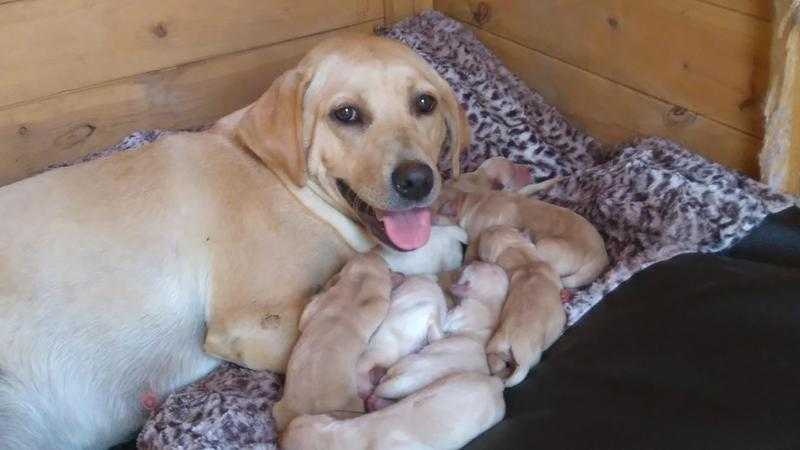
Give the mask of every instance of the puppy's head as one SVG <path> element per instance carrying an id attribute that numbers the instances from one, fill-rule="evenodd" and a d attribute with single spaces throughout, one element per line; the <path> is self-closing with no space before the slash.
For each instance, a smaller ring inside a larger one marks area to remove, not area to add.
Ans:
<path id="1" fill-rule="evenodd" d="M 445 186 L 447 190 L 454 190 L 466 193 L 484 192 L 489 190 L 516 191 L 533 182 L 533 175 L 530 167 L 523 164 L 517 164 L 508 159 L 501 157 L 496 157 L 485 160 L 475 171 L 463 174 L 447 182 Z"/>
<path id="2" fill-rule="evenodd" d="M 296 67 L 278 78 L 264 95 L 250 109 L 239 124 L 238 133 L 242 141 L 271 168 L 298 186 L 304 186 L 308 179 L 313 179 L 342 211 L 357 219 L 382 243 L 399 250 L 413 250 L 426 244 L 430 231 L 430 205 L 439 194 L 441 183 L 437 163 L 442 152 L 449 152 L 454 175 L 458 174 L 459 151 L 469 143 L 469 128 L 450 86 L 425 62 L 402 44 L 383 38 L 359 35 L 331 39 L 314 48 Z"/>
<path id="3" fill-rule="evenodd" d="M 504 270 L 500 267 L 494 264 L 478 261 L 466 266 L 462 271 L 457 282 L 450 287 L 451 293 L 457 298 L 467 298 L 475 299 L 488 305 L 502 304 L 505 299 L 508 287 L 509 280 Z"/>

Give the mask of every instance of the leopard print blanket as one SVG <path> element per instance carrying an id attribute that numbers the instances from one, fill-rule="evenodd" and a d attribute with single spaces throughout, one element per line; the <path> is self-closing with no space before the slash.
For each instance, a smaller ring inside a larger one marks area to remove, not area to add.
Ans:
<path id="1" fill-rule="evenodd" d="M 538 198 L 576 211 L 594 224 L 605 238 L 612 265 L 595 283 L 576 291 L 566 307 L 570 326 L 610 291 L 647 266 L 687 252 L 717 252 L 743 237 L 767 215 L 790 206 L 793 199 L 775 192 L 761 184 L 692 153 L 677 144 L 660 138 L 640 138 L 614 149 L 604 149 L 599 142 L 568 123 L 562 115 L 506 69 L 494 55 L 464 26 L 434 11 L 399 23 L 385 34 L 403 42 L 420 54 L 451 84 L 467 114 L 474 142 L 461 161 L 463 171 L 473 170 L 486 158 L 500 155 L 532 167 L 537 181 L 561 177 L 549 189 L 533 194 Z M 139 449 L 204 449 L 211 448 L 274 449 L 276 438 L 268 410 L 280 395 L 280 380 L 268 372 L 255 372 L 225 364 L 209 376 L 168 397 L 148 421 L 138 439 Z M 167 132 L 158 130 L 133 134 L 114 147 L 91 157 L 136 148 Z M 444 173 L 449 172 L 447 154 L 440 161 Z"/>

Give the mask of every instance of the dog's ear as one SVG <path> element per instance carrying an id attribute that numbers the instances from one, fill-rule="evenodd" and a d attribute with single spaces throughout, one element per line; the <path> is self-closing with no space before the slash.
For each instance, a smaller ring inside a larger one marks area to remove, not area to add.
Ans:
<path id="1" fill-rule="evenodd" d="M 454 178 L 460 176 L 460 161 L 461 153 L 466 147 L 470 145 L 471 137 L 471 131 L 467 118 L 456 97 L 450 85 L 434 72 L 433 75 L 437 89 L 442 95 L 441 101 L 443 105 L 444 113 L 448 131 L 449 141 L 449 146 L 448 150 L 451 164 L 451 177 Z"/>
<path id="2" fill-rule="evenodd" d="M 271 169 L 283 173 L 297 186 L 304 186 L 306 181 L 306 153 L 303 136 L 303 100 L 308 81 L 304 73 L 297 69 L 291 69 L 275 80 L 270 87 L 249 109 L 238 124 L 237 133 L 242 142 L 252 151 Z"/>

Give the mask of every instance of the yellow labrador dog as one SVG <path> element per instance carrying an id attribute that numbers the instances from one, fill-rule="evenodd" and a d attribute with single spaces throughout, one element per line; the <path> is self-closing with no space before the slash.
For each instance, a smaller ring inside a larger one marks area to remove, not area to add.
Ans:
<path id="1" fill-rule="evenodd" d="M 305 302 L 349 257 L 380 242 L 395 249 L 412 250 L 424 245 L 430 232 L 430 205 L 439 194 L 441 184 L 436 165 L 443 150 L 455 157 L 468 140 L 468 130 L 451 88 L 419 57 L 399 43 L 378 37 L 354 36 L 325 41 L 313 50 L 293 69 L 279 77 L 257 102 L 223 119 L 207 132 L 171 135 L 139 150 L 56 170 L 0 188 L 0 398 L 0 449 L 82 449 L 107 447 L 128 437 L 145 419 L 138 400 L 144 391 L 161 396 L 206 374 L 223 359 L 257 369 L 284 371 Z"/>

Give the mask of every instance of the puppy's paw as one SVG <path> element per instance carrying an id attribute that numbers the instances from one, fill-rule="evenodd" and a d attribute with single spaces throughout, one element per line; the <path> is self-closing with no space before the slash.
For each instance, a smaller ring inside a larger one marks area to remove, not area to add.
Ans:
<path id="1" fill-rule="evenodd" d="M 495 353 L 491 353 L 487 354 L 487 360 L 491 374 L 505 380 L 513 373 L 517 366 L 517 363 L 509 352 L 499 352 Z"/>
<path id="2" fill-rule="evenodd" d="M 365 401 L 365 409 L 368 413 L 380 410 L 391 405 L 395 403 L 396 401 L 380 397 L 372 393 Z"/>

